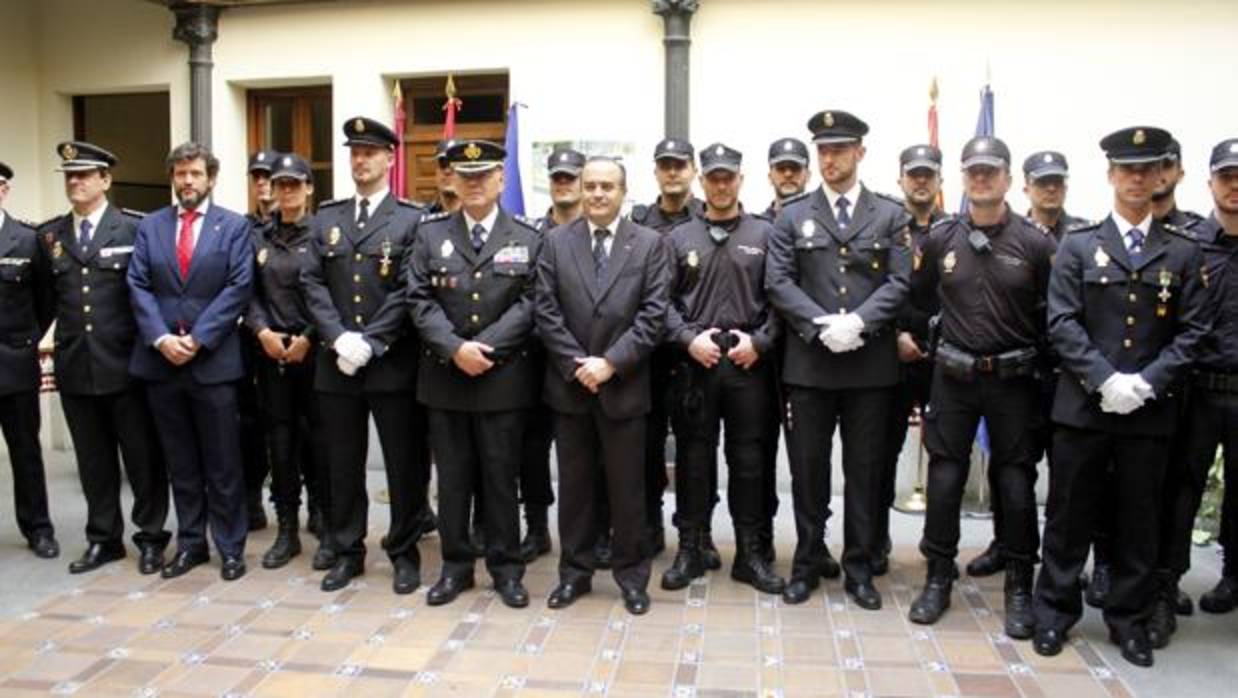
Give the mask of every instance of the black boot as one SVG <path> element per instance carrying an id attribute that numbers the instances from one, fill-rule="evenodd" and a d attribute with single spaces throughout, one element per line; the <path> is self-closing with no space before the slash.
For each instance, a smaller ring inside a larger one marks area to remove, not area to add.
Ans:
<path id="1" fill-rule="evenodd" d="M 786 586 L 785 580 L 773 572 L 763 557 L 758 528 L 752 529 L 740 529 L 736 530 L 737 550 L 731 573 L 732 579 L 749 585 L 762 592 L 780 595 Z"/>
<path id="2" fill-rule="evenodd" d="M 935 624 L 950 606 L 952 585 L 958 575 L 957 568 L 952 560 L 929 559 L 925 587 L 913 603 L 909 612 L 909 619 L 914 623 L 928 625 Z"/>
<path id="3" fill-rule="evenodd" d="M 966 567 L 967 574 L 972 577 L 985 577 L 993 575 L 1004 570 L 1006 566 L 1006 561 L 1001 551 L 999 542 L 994 538 L 984 552 L 969 562 Z"/>
<path id="4" fill-rule="evenodd" d="M 1085 600 L 1088 605 L 1098 609 L 1104 609 L 1105 600 L 1111 585 L 1109 564 L 1101 562 L 1094 562 L 1092 576 L 1085 595 Z"/>
<path id="5" fill-rule="evenodd" d="M 524 562 L 529 563 L 541 556 L 550 553 L 552 549 L 550 534 L 548 528 L 547 508 L 543 506 L 532 506 L 525 504 L 525 514 L 527 529 L 526 534 L 520 545 L 520 555 Z"/>
<path id="6" fill-rule="evenodd" d="M 276 539 L 269 550 L 265 553 L 262 559 L 262 567 L 269 569 L 276 569 L 284 566 L 294 557 L 300 554 L 302 550 L 298 533 L 299 525 L 297 513 L 287 514 L 278 516 L 278 527 Z"/>
<path id="7" fill-rule="evenodd" d="M 1005 623 L 1005 633 L 1013 639 L 1030 639 L 1035 631 L 1035 619 L 1033 613 L 1033 566 L 1031 562 L 1007 561 L 1004 589 Z"/>
<path id="8" fill-rule="evenodd" d="M 705 568 L 701 556 L 699 531 L 695 529 L 681 528 L 679 535 L 679 547 L 672 564 L 663 574 L 661 581 L 662 588 L 668 590 L 677 590 L 685 588 L 695 579 L 704 576 Z"/>
<path id="9" fill-rule="evenodd" d="M 776 553 L 774 544 L 773 519 L 766 519 L 761 525 L 758 530 L 758 538 L 761 548 L 761 556 L 767 566 L 772 566 L 776 560 Z"/>
<path id="10" fill-rule="evenodd" d="M 710 525 L 706 525 L 700 532 L 700 548 L 702 560 L 706 569 L 711 570 L 719 570 L 722 566 L 721 557 L 712 539 L 712 530 Z"/>

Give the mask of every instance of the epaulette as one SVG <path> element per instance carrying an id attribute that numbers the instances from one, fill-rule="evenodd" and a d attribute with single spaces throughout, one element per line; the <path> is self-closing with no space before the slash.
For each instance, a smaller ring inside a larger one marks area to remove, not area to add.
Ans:
<path id="1" fill-rule="evenodd" d="M 351 200 L 351 197 L 342 198 L 329 200 L 324 201 L 318 204 L 318 208 L 321 209 L 334 206 L 345 203 Z"/>
<path id="2" fill-rule="evenodd" d="M 631 210 L 629 217 L 633 222 L 643 225 L 649 214 L 650 208 L 648 205 L 642 204 L 635 204 Z"/>
<path id="3" fill-rule="evenodd" d="M 905 201 L 902 199 L 893 195 L 875 191 L 871 192 L 878 197 L 898 205 L 900 207 L 905 207 Z"/>
<path id="4" fill-rule="evenodd" d="M 804 191 L 782 200 L 781 202 L 781 206 L 784 210 L 789 205 L 804 200 L 812 193 L 808 191 Z"/>
<path id="5" fill-rule="evenodd" d="M 1074 228 L 1069 229 L 1064 232 L 1067 234 L 1074 234 L 1096 230 L 1100 228 L 1103 221 L 1092 221 Z"/>
<path id="6" fill-rule="evenodd" d="M 930 230 L 936 229 L 944 224 L 953 224 L 959 220 L 958 216 L 954 214 L 947 214 L 930 224 L 929 229 Z"/>
<path id="7" fill-rule="evenodd" d="M 144 212 L 126 208 L 120 208 L 121 212 L 124 214 L 140 220 L 146 217 L 147 214 Z"/>
<path id="8" fill-rule="evenodd" d="M 437 213 L 427 214 L 421 218 L 420 223 L 433 222 L 446 219 L 452 215 L 450 212 L 442 211 Z"/>
<path id="9" fill-rule="evenodd" d="M 529 228 L 535 232 L 540 232 L 538 225 L 538 221 L 523 215 L 517 214 L 510 217 L 515 221 Z"/>
<path id="10" fill-rule="evenodd" d="M 41 226 L 29 220 L 10 215 L 9 218 L 19 225 L 33 230 L 38 230 Z"/>
<path id="11" fill-rule="evenodd" d="M 1162 223 L 1161 226 L 1165 231 L 1177 236 L 1193 242 L 1197 242 L 1198 238 L 1194 231 L 1188 229 L 1194 225 L 1189 223 L 1187 227 L 1181 227 L 1167 223 Z"/>
<path id="12" fill-rule="evenodd" d="M 71 216 L 71 213 L 63 213 L 55 216 L 38 224 L 34 227 L 39 230 L 50 227 Z"/>
<path id="13" fill-rule="evenodd" d="M 419 203 L 406 199 L 397 197 L 397 204 L 404 207 L 419 211 L 424 211 L 425 207 Z"/>
<path id="14" fill-rule="evenodd" d="M 1081 228 L 1095 226 L 1098 222 L 1082 219 L 1075 222 L 1073 222 L 1064 227 L 1064 232 L 1069 233 Z"/>

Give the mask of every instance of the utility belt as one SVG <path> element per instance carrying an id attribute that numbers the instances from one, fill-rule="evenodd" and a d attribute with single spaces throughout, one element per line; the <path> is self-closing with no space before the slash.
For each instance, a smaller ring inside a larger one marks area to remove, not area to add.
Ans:
<path id="1" fill-rule="evenodd" d="M 935 353 L 935 362 L 945 374 L 958 380 L 971 381 L 978 375 L 992 376 L 1001 379 L 1007 379 L 1037 375 L 1039 370 L 1038 359 L 1039 353 L 1037 349 L 1031 347 L 1007 351 L 996 355 L 977 356 L 956 347 L 943 339 L 939 341 Z"/>
<path id="2" fill-rule="evenodd" d="M 1192 373 L 1192 384 L 1196 387 L 1212 391 L 1226 393 L 1238 393 L 1238 373 L 1221 373 L 1195 369 Z"/>

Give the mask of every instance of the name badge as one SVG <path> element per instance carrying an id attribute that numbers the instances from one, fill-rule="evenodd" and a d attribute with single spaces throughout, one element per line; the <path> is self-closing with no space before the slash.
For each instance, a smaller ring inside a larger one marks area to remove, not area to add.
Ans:
<path id="1" fill-rule="evenodd" d="M 130 245 L 131 246 L 118 246 L 102 248 L 100 251 L 100 256 L 104 258 L 108 258 L 116 255 L 129 254 L 133 252 L 134 247 Z"/>
<path id="2" fill-rule="evenodd" d="M 499 264 L 510 263 L 528 263 L 529 259 L 529 252 L 527 246 L 511 246 L 502 248 L 496 252 L 495 259 L 495 263 Z"/>
<path id="3" fill-rule="evenodd" d="M 5 257 L 0 258 L 0 266 L 23 266 L 30 263 L 31 259 L 27 258 Z"/>

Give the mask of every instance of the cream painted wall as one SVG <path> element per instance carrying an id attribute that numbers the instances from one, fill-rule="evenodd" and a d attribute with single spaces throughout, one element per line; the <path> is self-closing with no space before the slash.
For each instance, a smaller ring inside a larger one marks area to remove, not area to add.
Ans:
<path id="1" fill-rule="evenodd" d="M 36 58 L 36 39 L 34 30 L 37 16 L 33 2 L 2 2 L 0 6 L 0 97 L 4 103 L 0 111 L 0 159 L 15 170 L 10 192 L 3 206 L 17 217 L 37 220 L 40 216 L 40 203 L 37 144 L 38 121 L 36 104 L 39 81 L 39 67 Z"/>

